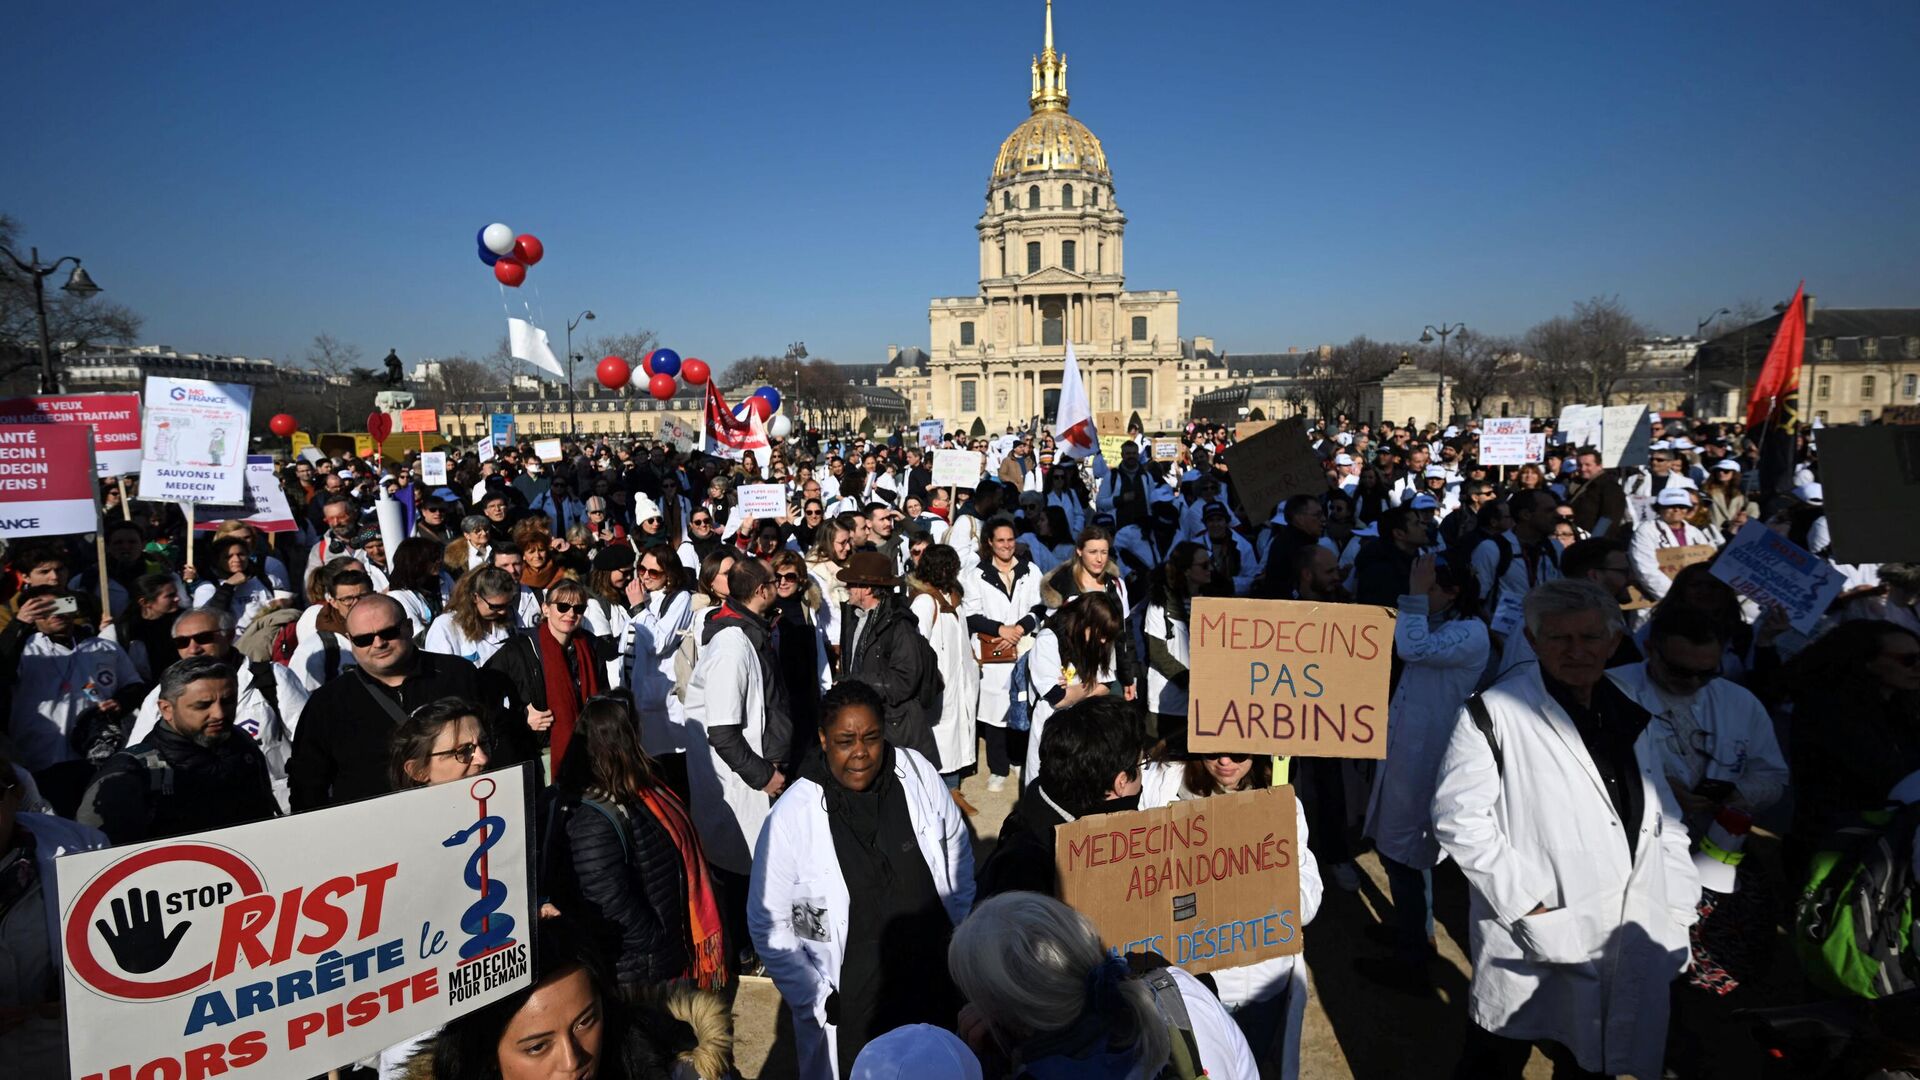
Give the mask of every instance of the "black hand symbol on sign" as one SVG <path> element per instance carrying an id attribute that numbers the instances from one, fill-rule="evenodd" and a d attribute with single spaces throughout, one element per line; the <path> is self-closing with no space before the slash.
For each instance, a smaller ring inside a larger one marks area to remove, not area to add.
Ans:
<path id="1" fill-rule="evenodd" d="M 110 903 L 114 922 L 110 927 L 105 919 L 98 919 L 95 924 L 122 970 L 130 974 L 144 974 L 164 966 L 173 956 L 182 937 L 191 925 L 191 920 L 183 920 L 169 932 L 164 931 L 160 913 L 159 893 L 148 889 L 143 896 L 140 889 L 129 889 L 125 899 L 115 899 Z"/>

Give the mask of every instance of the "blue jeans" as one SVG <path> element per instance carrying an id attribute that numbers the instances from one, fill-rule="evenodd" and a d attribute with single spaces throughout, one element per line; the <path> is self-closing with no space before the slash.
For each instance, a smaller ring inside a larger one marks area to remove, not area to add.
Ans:
<path id="1" fill-rule="evenodd" d="M 1430 952 L 1429 940 L 1433 937 L 1432 896 L 1432 869 L 1417 869 L 1381 855 L 1380 860 L 1385 870 L 1391 895 L 1396 959 L 1413 964 L 1423 963 Z"/>

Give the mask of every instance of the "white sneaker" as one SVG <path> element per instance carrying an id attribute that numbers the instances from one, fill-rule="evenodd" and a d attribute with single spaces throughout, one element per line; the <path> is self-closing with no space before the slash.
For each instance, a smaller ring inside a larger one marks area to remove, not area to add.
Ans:
<path id="1" fill-rule="evenodd" d="M 1004 791 L 1007 781 L 1007 777 L 1000 775 L 991 775 L 987 783 L 987 791 L 991 793 L 998 793 Z"/>
<path id="2" fill-rule="evenodd" d="M 1355 865 L 1351 861 L 1334 864 L 1329 869 L 1329 873 L 1335 885 L 1344 891 L 1351 892 L 1356 892 L 1360 889 L 1361 878 L 1360 873 Z"/>

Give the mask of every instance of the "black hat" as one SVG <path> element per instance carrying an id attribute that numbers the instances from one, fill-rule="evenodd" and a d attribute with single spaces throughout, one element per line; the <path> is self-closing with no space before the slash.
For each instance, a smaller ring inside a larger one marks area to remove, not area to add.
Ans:
<path id="1" fill-rule="evenodd" d="M 593 557 L 591 568 L 595 573 L 610 573 L 616 570 L 633 568 L 636 556 L 630 546 L 615 544 L 602 549 Z"/>

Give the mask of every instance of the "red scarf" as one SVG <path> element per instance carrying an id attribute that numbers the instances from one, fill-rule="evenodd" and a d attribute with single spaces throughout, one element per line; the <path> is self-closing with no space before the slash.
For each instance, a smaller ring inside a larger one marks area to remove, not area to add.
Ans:
<path id="1" fill-rule="evenodd" d="M 716 989 L 726 985 L 728 978 L 724 946 L 723 925 L 698 836 L 684 806 L 676 795 L 664 787 L 642 787 L 637 794 L 668 834 L 679 853 L 686 882 L 691 943 L 688 970 L 684 974 L 703 989 Z"/>
<path id="2" fill-rule="evenodd" d="M 548 710 L 553 713 L 550 740 L 552 775 L 557 775 L 581 707 L 585 701 L 601 692 L 603 688 L 602 670 L 593 652 L 593 636 L 577 627 L 570 640 L 575 663 L 570 670 L 563 645 L 543 623 L 534 632 L 545 689 Z"/>

